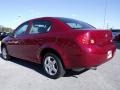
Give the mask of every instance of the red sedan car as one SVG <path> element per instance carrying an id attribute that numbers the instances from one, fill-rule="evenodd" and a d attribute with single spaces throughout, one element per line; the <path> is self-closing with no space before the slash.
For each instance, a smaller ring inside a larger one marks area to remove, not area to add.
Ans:
<path id="1" fill-rule="evenodd" d="M 94 67 L 96 67 L 106 62 L 111 59 L 114 55 L 116 48 L 112 41 L 112 34 L 110 30 L 98 30 L 92 26 L 84 22 L 72 19 L 67 18 L 55 17 L 42 17 L 44 18 L 39 18 L 30 20 L 25 22 L 18 27 L 17 26 L 16 30 L 7 37 L 2 40 L 1 47 L 2 57 L 7 60 L 11 58 L 11 56 L 19 58 L 33 62 L 42 64 L 44 69 L 44 70 L 48 76 L 48 77 L 56 79 L 64 75 L 66 69 L 71 69 L 73 70 L 86 68 L 88 69 Z"/>

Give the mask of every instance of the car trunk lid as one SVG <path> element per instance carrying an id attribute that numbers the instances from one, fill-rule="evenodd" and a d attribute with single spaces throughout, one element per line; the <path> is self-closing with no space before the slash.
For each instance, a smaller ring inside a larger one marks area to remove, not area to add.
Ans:
<path id="1" fill-rule="evenodd" d="M 79 33 L 79 37 L 76 39 L 78 40 L 84 44 L 94 44 L 100 46 L 104 46 L 110 44 L 112 41 L 112 32 L 109 30 L 99 30 L 96 29 L 92 30 L 75 30 L 78 35 Z"/>
<path id="2" fill-rule="evenodd" d="M 112 32 L 109 30 L 91 30 L 90 33 L 90 38 L 94 40 L 97 45 L 102 46 L 110 44 L 112 41 Z"/>

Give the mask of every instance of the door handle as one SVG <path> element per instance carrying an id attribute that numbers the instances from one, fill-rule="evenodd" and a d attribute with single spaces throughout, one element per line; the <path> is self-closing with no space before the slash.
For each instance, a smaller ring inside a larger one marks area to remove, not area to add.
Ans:
<path id="1" fill-rule="evenodd" d="M 9 43 L 7 44 L 19 44 L 20 42 L 19 41 L 12 40 L 7 42 Z"/>
<path id="2" fill-rule="evenodd" d="M 14 41 L 14 44 L 19 44 L 19 41 Z"/>

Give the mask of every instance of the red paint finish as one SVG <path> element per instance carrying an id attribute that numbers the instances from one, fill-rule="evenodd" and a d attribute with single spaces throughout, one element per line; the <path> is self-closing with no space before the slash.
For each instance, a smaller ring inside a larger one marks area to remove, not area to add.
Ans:
<path id="1" fill-rule="evenodd" d="M 83 67 L 86 68 L 95 67 L 100 65 L 106 62 L 111 59 L 114 55 L 116 50 L 116 46 L 113 44 L 112 39 L 112 35 L 111 31 L 107 30 L 88 29 L 73 29 L 69 26 L 61 21 L 57 18 L 49 17 L 43 17 L 45 18 L 40 18 L 34 19 L 27 21 L 27 22 L 29 26 L 26 30 L 24 35 L 13 37 L 9 36 L 2 40 L 2 45 L 6 45 L 9 55 L 19 58 L 27 60 L 33 62 L 37 63 L 41 63 L 42 58 L 41 54 L 44 49 L 49 49 L 47 48 L 54 50 L 60 56 L 63 63 L 66 69 L 79 68 Z M 38 20 L 45 21 L 49 21 L 51 24 L 51 28 L 49 32 L 42 33 L 30 34 L 30 31 L 32 27 L 32 22 L 37 21 L 35 20 L 40 21 Z M 15 32 L 16 32 L 18 28 L 14 31 Z"/>

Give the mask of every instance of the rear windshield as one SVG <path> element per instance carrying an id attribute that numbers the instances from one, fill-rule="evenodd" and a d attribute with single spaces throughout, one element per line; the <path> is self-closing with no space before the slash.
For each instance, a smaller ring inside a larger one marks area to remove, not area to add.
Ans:
<path id="1" fill-rule="evenodd" d="M 93 26 L 81 21 L 76 20 L 67 18 L 57 18 L 66 24 L 73 29 L 95 29 L 95 27 L 93 27 Z"/>

